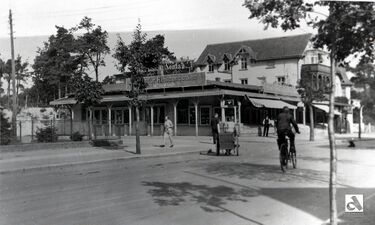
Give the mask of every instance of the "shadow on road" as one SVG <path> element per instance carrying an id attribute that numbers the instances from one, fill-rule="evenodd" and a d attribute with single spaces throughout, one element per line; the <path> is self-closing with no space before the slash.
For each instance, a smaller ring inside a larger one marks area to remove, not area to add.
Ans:
<path id="1" fill-rule="evenodd" d="M 230 213 L 241 218 L 249 221 L 253 223 L 261 225 L 262 223 L 246 217 L 230 210 L 225 208 L 225 206 L 228 202 L 233 201 L 247 202 L 249 197 L 259 196 L 259 191 L 248 188 L 244 188 L 237 190 L 231 187 L 221 185 L 219 186 L 213 187 L 205 185 L 197 185 L 187 182 L 172 183 L 158 182 L 143 182 L 143 186 L 151 187 L 148 192 L 153 198 L 155 203 L 156 203 L 160 206 L 177 206 L 186 203 L 191 203 L 198 204 L 203 211 L 210 213 L 217 212 Z"/>

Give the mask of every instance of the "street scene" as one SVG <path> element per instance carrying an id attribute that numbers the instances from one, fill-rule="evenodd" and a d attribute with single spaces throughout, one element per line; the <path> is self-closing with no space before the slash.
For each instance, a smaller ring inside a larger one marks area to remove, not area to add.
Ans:
<path id="1" fill-rule="evenodd" d="M 147 150 L 147 146 L 160 139 L 146 137 L 142 142 L 146 152 L 145 156 L 135 158 L 133 153 L 127 153 L 126 149 L 132 150 L 131 145 L 120 150 L 75 148 L 75 154 L 54 155 L 60 161 L 41 164 L 37 161 L 43 160 L 42 154 L 26 152 L 2 153 L 1 176 L 1 224 L 324 224 L 329 218 L 328 186 L 329 154 L 327 147 L 328 142 L 324 137 L 312 144 L 302 135 L 297 137 L 296 146 L 298 153 L 298 169 L 289 169 L 284 175 L 280 169 L 275 141 L 275 137 L 241 137 L 241 145 L 240 156 L 223 156 L 207 155 L 208 138 L 196 139 L 190 136 L 188 141 L 176 138 L 176 149 L 166 149 L 160 150 L 155 147 Z M 375 218 L 375 196 L 374 179 L 369 179 L 375 172 L 373 142 L 363 141 L 361 148 L 348 148 L 345 142 L 338 143 L 338 200 L 339 218 L 342 224 L 372 224 Z M 344 194 L 364 194 L 364 213 L 360 215 L 345 214 Z M 91 158 L 85 158 L 85 151 L 96 152 Z M 116 154 L 112 159 L 106 152 Z M 49 151 L 67 151 L 62 148 Z M 195 148 L 188 148 L 190 142 Z"/>
<path id="2" fill-rule="evenodd" d="M 199 225 L 217 224 L 300 225 L 369 225 L 375 222 L 375 50 L 375 1 L 340 1 L 226 0 L 188 1 L 80 0 L 72 1 L 21 0 L 4 3 L 0 9 L 0 225 L 57 224 L 97 225 L 138 224 Z"/>

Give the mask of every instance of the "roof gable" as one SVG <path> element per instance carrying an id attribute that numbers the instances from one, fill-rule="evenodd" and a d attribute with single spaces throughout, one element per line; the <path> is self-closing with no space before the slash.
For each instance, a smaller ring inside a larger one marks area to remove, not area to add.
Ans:
<path id="1" fill-rule="evenodd" d="M 295 57 L 297 58 L 302 56 L 311 38 L 311 34 L 302 34 L 304 35 L 299 35 L 282 37 L 242 41 L 236 42 L 213 44 L 207 45 L 196 62 L 197 65 L 206 65 L 206 58 L 208 54 L 215 56 L 216 60 L 216 63 L 222 63 L 225 54 L 230 54 L 234 56 L 237 52 L 245 46 L 253 51 L 256 55 L 256 60 L 260 61 L 263 60 L 278 59 Z"/>

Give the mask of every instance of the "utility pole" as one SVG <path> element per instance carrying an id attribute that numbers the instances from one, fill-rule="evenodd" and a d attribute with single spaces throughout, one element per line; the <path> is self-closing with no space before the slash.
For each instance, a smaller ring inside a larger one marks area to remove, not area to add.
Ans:
<path id="1" fill-rule="evenodd" d="M 13 22 L 11 8 L 9 11 L 10 36 L 11 42 L 11 70 L 12 86 L 13 90 L 12 101 L 12 122 L 13 140 L 16 141 L 17 137 L 17 126 L 16 122 L 17 110 L 17 103 L 16 88 L 15 73 L 15 69 L 14 50 L 14 46 L 13 27 Z"/>

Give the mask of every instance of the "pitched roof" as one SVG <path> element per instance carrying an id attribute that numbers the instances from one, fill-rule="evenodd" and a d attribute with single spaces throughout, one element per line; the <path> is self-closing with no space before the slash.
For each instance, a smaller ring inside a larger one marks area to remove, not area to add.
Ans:
<path id="1" fill-rule="evenodd" d="M 226 43 L 212 44 L 207 45 L 196 62 L 197 65 L 205 65 L 207 55 L 212 55 L 216 57 L 216 63 L 222 63 L 224 54 L 230 54 L 234 55 L 241 47 L 247 46 L 255 52 L 256 56 L 256 60 L 260 61 L 263 60 L 277 59 L 288 58 L 301 57 L 304 52 L 309 41 L 311 37 L 311 34 L 301 34 L 303 35 L 288 36 L 284 37 L 270 38 L 264 39 L 250 40 L 235 42 Z"/>

